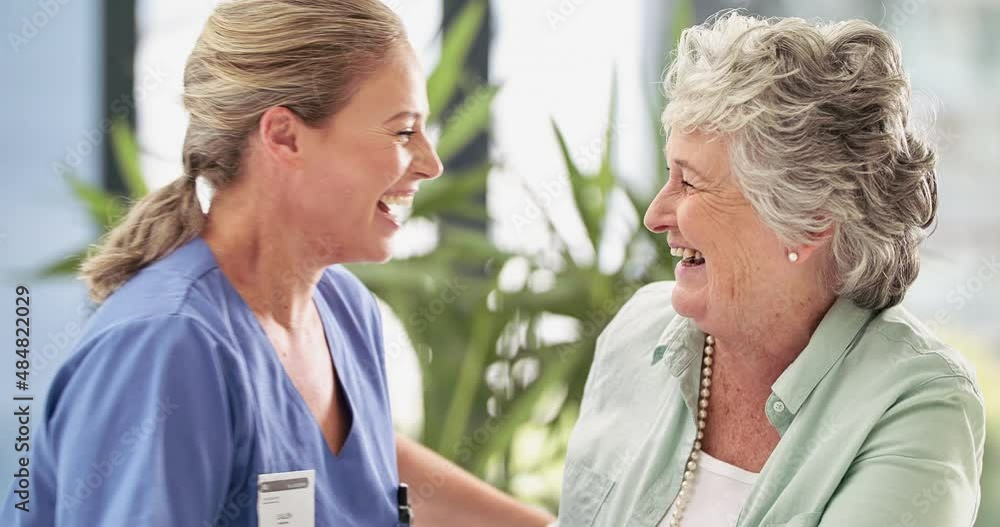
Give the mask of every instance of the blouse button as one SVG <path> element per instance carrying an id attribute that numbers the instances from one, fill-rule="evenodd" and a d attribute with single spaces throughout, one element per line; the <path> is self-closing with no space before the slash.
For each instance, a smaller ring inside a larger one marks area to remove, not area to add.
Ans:
<path id="1" fill-rule="evenodd" d="M 784 412 L 785 408 L 785 404 L 780 401 L 778 401 L 773 404 L 773 409 L 774 411 L 779 413 Z"/>

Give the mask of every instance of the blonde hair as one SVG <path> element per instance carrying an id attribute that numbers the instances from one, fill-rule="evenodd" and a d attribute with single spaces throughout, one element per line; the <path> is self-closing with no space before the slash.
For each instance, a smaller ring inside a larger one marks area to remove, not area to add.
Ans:
<path id="1" fill-rule="evenodd" d="M 348 102 L 362 79 L 374 70 L 394 47 L 406 41 L 406 34 L 400 19 L 380 0 L 232 0 L 216 6 L 185 65 L 183 103 L 191 118 L 183 145 L 183 176 L 137 202 L 119 225 L 109 232 L 81 266 L 81 276 L 87 283 L 91 298 L 99 304 L 143 268 L 200 234 L 205 220 L 195 193 L 195 179 L 200 176 L 220 191 L 239 174 L 245 142 L 266 109 L 284 105 L 310 125 L 319 125 Z"/>
<path id="2" fill-rule="evenodd" d="M 835 228 L 831 241 L 833 290 L 865 308 L 880 309 L 899 303 L 919 271 L 919 245 L 935 221 L 937 209 L 936 155 L 909 124 L 910 83 L 902 67 L 900 47 L 888 33 L 867 22 L 856 20 L 816 25 L 797 18 L 763 19 L 729 11 L 684 31 L 664 82 L 669 102 L 663 114 L 663 126 L 725 135 L 729 141 L 732 172 L 755 210 L 789 248 L 810 244 L 814 235 Z"/>

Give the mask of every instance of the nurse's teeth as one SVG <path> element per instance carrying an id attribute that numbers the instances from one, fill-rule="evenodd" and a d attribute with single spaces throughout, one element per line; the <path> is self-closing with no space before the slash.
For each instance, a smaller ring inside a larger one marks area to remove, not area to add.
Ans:
<path id="1" fill-rule="evenodd" d="M 413 202 L 413 195 L 384 195 L 381 200 L 385 203 L 391 205 L 412 206 Z"/>
<path id="2" fill-rule="evenodd" d="M 692 257 L 695 255 L 695 251 L 691 249 L 687 248 L 685 248 L 683 254 L 683 258 L 687 259 Z"/>

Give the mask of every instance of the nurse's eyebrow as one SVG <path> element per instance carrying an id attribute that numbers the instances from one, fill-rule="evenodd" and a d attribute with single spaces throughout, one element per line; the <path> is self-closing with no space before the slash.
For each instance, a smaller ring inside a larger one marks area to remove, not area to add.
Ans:
<path id="1" fill-rule="evenodd" d="M 384 122 L 387 123 L 394 121 L 403 117 L 409 117 L 415 120 L 420 120 L 423 116 L 421 113 L 412 111 L 401 111 L 391 117 Z"/>

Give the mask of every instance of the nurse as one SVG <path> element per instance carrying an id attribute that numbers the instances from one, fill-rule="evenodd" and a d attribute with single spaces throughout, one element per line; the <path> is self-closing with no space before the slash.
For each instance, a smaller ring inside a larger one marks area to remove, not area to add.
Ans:
<path id="1" fill-rule="evenodd" d="M 424 130 L 428 109 L 425 82 L 399 19 L 378 0 L 237 0 L 220 4 L 207 22 L 185 67 L 183 102 L 191 118 L 183 146 L 184 175 L 138 203 L 83 266 L 82 273 L 99 308 L 89 321 L 73 353 L 53 380 L 45 408 L 43 432 L 31 451 L 34 480 L 30 513 L 5 504 L 0 519 L 4 526 L 396 526 L 407 521 L 397 502 L 401 480 L 422 492 L 413 506 L 417 525 L 544 525 L 552 518 L 497 492 L 426 449 L 393 434 L 378 313 L 373 295 L 338 263 L 384 261 L 390 257 L 390 239 L 399 227 L 391 206 L 411 202 L 422 182 L 439 176 L 443 168 Z M 214 191 L 207 214 L 197 194 Z"/>

